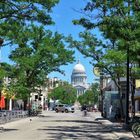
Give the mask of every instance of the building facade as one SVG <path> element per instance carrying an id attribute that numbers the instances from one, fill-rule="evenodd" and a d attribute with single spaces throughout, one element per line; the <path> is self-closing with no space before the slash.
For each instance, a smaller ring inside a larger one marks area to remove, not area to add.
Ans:
<path id="1" fill-rule="evenodd" d="M 116 108 L 120 108 L 120 96 L 118 91 L 118 87 L 116 85 L 113 80 L 108 81 L 110 82 L 106 82 L 106 84 L 104 84 L 103 91 L 104 92 L 103 95 L 103 112 L 105 112 L 107 118 L 114 117 Z M 126 84 L 127 86 L 126 81 L 127 83 L 126 78 L 122 78 L 124 77 L 120 78 L 120 82 L 121 92 L 122 102 L 124 114 L 125 116 L 126 110 L 126 101 L 125 97 L 127 88 L 126 86 Z M 138 113 L 139 115 L 140 109 L 140 81 L 137 81 L 136 79 L 136 87 L 134 96 L 135 106 L 135 111 L 136 115 Z M 130 85 L 129 101 L 129 113 L 131 116 L 132 110 L 131 110 L 132 108 L 132 98 L 131 100 L 132 93 L 131 95 L 132 91 L 131 87 Z M 111 110 L 109 109 L 112 108 Z"/>
<path id="2" fill-rule="evenodd" d="M 72 86 L 76 88 L 77 90 L 77 97 L 80 95 L 84 94 L 87 89 L 89 89 L 89 84 L 87 84 L 87 77 L 86 72 L 84 67 L 80 62 L 79 60 L 75 66 L 74 66 L 71 77 L 71 82 Z"/>
<path id="3" fill-rule="evenodd" d="M 136 89 L 134 97 L 135 101 L 135 109 L 136 113 L 140 113 L 140 80 L 138 79 L 136 79 L 135 82 Z"/>
<path id="4" fill-rule="evenodd" d="M 35 109 L 41 106 L 41 108 L 45 110 L 48 109 L 48 106 L 51 110 L 54 106 L 54 103 L 55 101 L 51 99 L 50 100 L 49 102 L 48 99 L 48 94 L 52 94 L 51 93 L 52 90 L 60 85 L 63 85 L 63 81 L 59 79 L 56 77 L 52 78 L 47 78 L 46 82 L 46 86 L 42 86 L 37 90 L 39 91 L 40 89 L 40 93 L 34 92 L 35 93 L 31 93 L 31 96 L 30 101 L 32 105 L 32 108 Z"/>

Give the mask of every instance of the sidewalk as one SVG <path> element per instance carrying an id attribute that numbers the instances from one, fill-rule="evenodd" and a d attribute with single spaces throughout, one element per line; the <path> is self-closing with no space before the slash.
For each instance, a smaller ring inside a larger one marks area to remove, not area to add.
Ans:
<path id="1" fill-rule="evenodd" d="M 98 114 L 95 118 L 95 120 L 99 122 L 103 125 L 104 129 L 108 130 L 109 131 L 113 132 L 113 134 L 115 134 L 117 136 L 118 140 L 140 140 L 140 138 L 135 138 L 132 133 L 132 132 L 125 130 L 123 126 L 124 126 L 124 123 L 120 123 L 112 122 L 111 121 L 107 119 L 102 117 L 100 112 L 96 113 Z M 96 112 L 94 112 L 93 112 L 89 114 L 94 115 L 92 114 Z"/>
<path id="2" fill-rule="evenodd" d="M 30 120 L 34 120 L 38 118 L 36 117 L 26 117 L 24 118 L 18 118 L 8 122 L 0 124 L 0 128 L 3 128 L 1 127 L 5 128 L 9 127 L 13 127 L 21 123 L 31 122 L 30 121 Z"/>
<path id="3" fill-rule="evenodd" d="M 28 132 L 29 133 L 25 135 L 33 136 L 36 135 L 41 132 L 42 135 L 44 135 L 44 133 L 42 133 L 42 131 L 38 131 L 38 127 L 40 129 L 42 126 L 43 128 L 42 130 L 45 131 L 44 129 L 44 127 L 45 121 L 46 123 L 48 127 L 50 125 L 55 130 L 59 130 L 59 128 L 56 129 L 57 124 L 59 126 L 60 121 L 55 121 L 55 126 L 54 124 L 54 120 L 59 120 L 59 119 L 66 125 L 60 127 L 61 133 L 63 127 L 65 128 L 63 134 L 64 133 L 65 135 L 66 133 L 65 129 L 68 128 L 70 128 L 66 131 L 73 134 L 74 131 L 73 128 L 79 132 L 79 127 L 73 127 L 72 129 L 72 126 L 76 124 L 76 120 L 74 119 L 75 120 L 68 121 L 64 119 L 61 120 L 60 117 L 64 115 L 71 115 L 69 116 L 75 115 L 73 114 L 63 114 L 65 113 L 60 114 L 56 114 L 52 112 L 44 112 L 42 114 L 41 120 L 42 120 L 43 119 L 44 121 L 40 121 L 40 119 L 37 118 L 39 117 L 31 117 L 25 118 L 15 121 L 4 124 L 3 127 L 6 128 L 6 132 L 10 132 L 9 130 L 18 130 L 16 131 L 11 131 L 11 134 L 10 136 L 9 133 L 5 133 L 8 135 L 9 138 L 12 134 L 13 138 L 15 133 L 17 134 L 18 132 L 20 137 L 21 137 L 20 134 L 24 136 L 23 132 L 24 133 Z M 86 134 L 89 135 L 91 138 L 91 135 L 95 137 L 98 133 L 100 135 L 96 137 L 99 137 L 102 133 L 103 138 L 107 140 L 140 140 L 140 138 L 134 138 L 131 132 L 124 130 L 123 125 L 122 123 L 113 123 L 110 121 L 102 117 L 101 118 L 100 112 L 88 112 L 89 116 L 85 117 L 85 120 L 80 122 L 92 122 L 94 123 L 90 125 L 88 124 L 85 126 L 88 128 L 86 129 L 81 129 L 81 132 L 87 132 L 87 129 L 89 129 L 90 131 Z M 54 116 L 51 118 L 52 117 L 48 117 L 50 120 L 46 122 L 46 118 L 49 115 L 50 116 Z M 92 127 L 93 129 L 91 132 L 90 127 L 96 125 L 96 128 Z M 98 124 L 99 122 L 100 123 L 99 125 L 101 129 L 102 130 L 98 130 Z M 73 122 L 69 124 L 71 125 L 69 127 L 67 124 L 67 122 Z M 79 135 L 83 136 L 83 133 L 77 133 L 77 135 Z M 77 115 L 81 115 L 81 114 L 80 112 L 79 114 L 75 114 L 76 115 L 75 116 L 77 120 Z M 52 130 L 50 130 L 47 128 L 45 128 L 49 130 L 46 132 L 50 132 Z M 57 133 L 55 134 L 59 136 L 59 134 Z M 25 130 L 29 130 L 30 131 L 25 131 Z M 35 131 L 31 131 L 34 130 L 35 128 Z M 83 117 L 81 116 L 82 118 L 83 120 Z M 32 121 L 29 120 L 32 119 Z M 45 117 L 42 116 L 47 116 Z M 79 125 L 79 120 L 78 123 Z M 96 121 L 98 122 L 97 124 Z M 24 125 L 27 124 L 29 125 Z M 99 139 L 102 140 L 104 139 Z M 48 113 L 52 113 L 50 114 Z M 23 125 L 23 129 L 22 127 Z M 92 133 L 93 131 L 93 135 Z M 106 139 L 105 137 L 106 135 Z"/>

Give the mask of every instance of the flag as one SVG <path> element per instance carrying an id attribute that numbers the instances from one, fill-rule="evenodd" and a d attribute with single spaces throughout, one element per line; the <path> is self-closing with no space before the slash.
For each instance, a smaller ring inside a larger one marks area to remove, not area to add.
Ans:
<path id="1" fill-rule="evenodd" d="M 0 103 L 0 107 L 1 109 L 5 108 L 5 101 L 4 96 L 1 96 Z"/>

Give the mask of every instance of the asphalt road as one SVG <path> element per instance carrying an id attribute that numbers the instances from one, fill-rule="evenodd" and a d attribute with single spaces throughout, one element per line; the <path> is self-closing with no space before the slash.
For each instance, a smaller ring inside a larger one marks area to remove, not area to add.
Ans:
<path id="1" fill-rule="evenodd" d="M 118 131 L 118 126 L 116 130 L 112 125 L 113 124 L 103 123 L 101 116 L 100 118 L 100 113 L 95 112 L 89 113 L 88 112 L 88 116 L 84 117 L 81 111 L 77 111 L 74 113 L 56 113 L 52 111 L 45 111 L 41 116 L 37 117 L 27 118 L 12 122 L 3 125 L 4 129 L 4 131 L 0 131 L 0 140 L 131 140 L 130 136 L 128 135 L 121 138 L 119 135 L 121 135 L 120 131 Z M 102 121 L 96 121 L 98 120 L 97 119 Z"/>

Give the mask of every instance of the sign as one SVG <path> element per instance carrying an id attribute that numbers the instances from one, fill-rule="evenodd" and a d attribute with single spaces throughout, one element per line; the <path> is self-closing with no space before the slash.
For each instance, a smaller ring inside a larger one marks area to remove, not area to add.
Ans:
<path id="1" fill-rule="evenodd" d="M 99 67 L 94 67 L 93 72 L 95 75 L 95 76 L 100 77 L 100 71 Z"/>
<path id="2" fill-rule="evenodd" d="M 138 79 L 134 82 L 136 82 L 135 85 L 136 83 L 136 88 L 140 88 L 140 79 Z"/>

